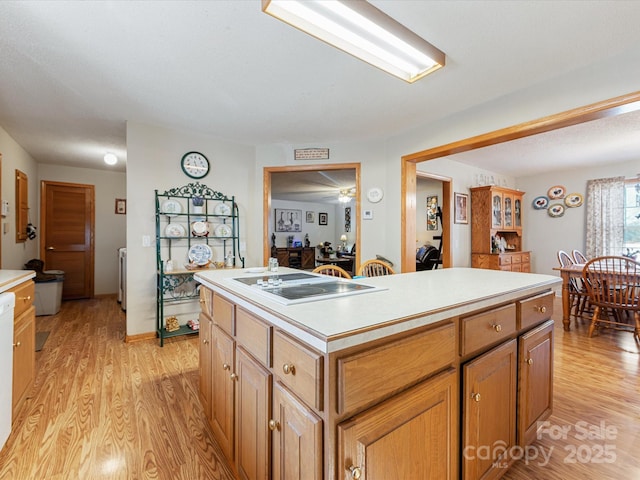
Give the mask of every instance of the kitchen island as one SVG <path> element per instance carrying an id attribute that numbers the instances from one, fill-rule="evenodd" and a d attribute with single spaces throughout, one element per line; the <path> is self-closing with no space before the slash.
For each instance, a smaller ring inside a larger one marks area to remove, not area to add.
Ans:
<path id="1" fill-rule="evenodd" d="M 466 478 L 499 478 L 515 458 L 512 449 L 535 440 L 536 422 L 550 416 L 552 403 L 553 353 L 553 288 L 561 281 L 555 276 L 460 268 L 352 280 L 375 287 L 372 292 L 286 305 L 235 279 L 269 274 L 246 270 L 206 270 L 194 275 L 202 285 L 200 327 L 200 396 L 220 447 L 241 478 Z M 479 448 L 494 450 L 491 456 L 477 454 Z M 280 269 L 279 277 L 296 270 Z"/>

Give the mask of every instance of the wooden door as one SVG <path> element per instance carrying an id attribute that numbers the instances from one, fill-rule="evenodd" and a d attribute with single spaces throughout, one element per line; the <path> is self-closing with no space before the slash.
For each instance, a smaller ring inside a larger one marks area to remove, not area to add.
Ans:
<path id="1" fill-rule="evenodd" d="M 233 371 L 235 364 L 234 358 L 235 354 L 235 340 L 214 324 L 211 331 L 212 355 L 212 375 L 211 414 L 210 418 L 213 431 L 220 447 L 230 463 L 234 464 L 234 403 L 235 375 Z"/>
<path id="2" fill-rule="evenodd" d="M 536 440 L 538 424 L 548 418 L 552 414 L 553 400 L 553 332 L 554 324 L 553 320 L 549 320 L 533 330 L 520 337 L 519 342 L 518 422 L 518 445 L 524 446 Z"/>
<path id="3" fill-rule="evenodd" d="M 311 410 L 288 391 L 286 387 L 275 381 L 273 399 L 273 416 L 271 424 L 273 431 L 272 449 L 273 463 L 273 480 L 318 480 L 322 479 L 323 444 L 322 439 L 322 420 Z"/>
<path id="4" fill-rule="evenodd" d="M 236 353 L 237 390 L 236 395 L 236 466 L 239 477 L 244 480 L 267 480 L 271 478 L 271 449 L 269 423 L 271 409 L 272 377 L 269 371 L 263 367 L 240 348 L 237 348 Z"/>
<path id="5" fill-rule="evenodd" d="M 499 478 L 512 462 L 508 451 L 516 444 L 516 372 L 517 368 L 516 347 L 516 340 L 510 340 L 475 359 L 464 366 L 463 400 L 463 433 L 462 452 L 463 480 L 491 479 Z"/>
<path id="6" fill-rule="evenodd" d="M 64 300 L 73 299 L 92 298 L 94 294 L 94 263 L 95 193 L 93 185 L 86 185 L 43 181 L 41 187 L 41 215 L 42 237 L 40 245 L 41 257 L 44 261 L 46 270 L 61 270 L 65 272 L 62 296 Z"/>
<path id="7" fill-rule="evenodd" d="M 363 480 L 411 479 L 430 479 L 453 480 L 458 478 L 458 399 L 457 376 L 455 371 L 449 371 L 422 383 L 362 413 L 338 426 L 339 448 L 337 478 L 359 478 Z"/>

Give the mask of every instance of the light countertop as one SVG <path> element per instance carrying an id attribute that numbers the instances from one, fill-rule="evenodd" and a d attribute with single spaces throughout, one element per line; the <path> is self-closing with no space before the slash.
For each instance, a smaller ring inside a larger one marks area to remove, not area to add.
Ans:
<path id="1" fill-rule="evenodd" d="M 0 269 L 0 293 L 4 292 L 36 276 L 34 270 L 10 270 Z"/>
<path id="2" fill-rule="evenodd" d="M 265 275 L 250 272 L 246 269 L 227 269 L 198 271 L 195 276 L 198 281 L 229 298 L 241 306 L 266 319 L 324 352 L 339 350 L 343 348 L 422 326 L 442 320 L 549 290 L 561 282 L 559 277 L 547 275 L 466 268 L 450 268 L 444 269 L 353 280 L 353 281 L 386 288 L 386 290 L 292 305 L 286 305 L 270 300 L 233 280 L 235 277 Z M 280 268 L 278 273 L 296 273 L 300 270 Z"/>

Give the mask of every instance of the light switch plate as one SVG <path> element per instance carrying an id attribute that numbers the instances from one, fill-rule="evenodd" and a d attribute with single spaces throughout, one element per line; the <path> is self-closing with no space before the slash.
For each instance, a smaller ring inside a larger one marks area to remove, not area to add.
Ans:
<path id="1" fill-rule="evenodd" d="M 373 211 L 371 210 L 364 210 L 363 213 L 363 220 L 369 220 L 373 219 Z"/>

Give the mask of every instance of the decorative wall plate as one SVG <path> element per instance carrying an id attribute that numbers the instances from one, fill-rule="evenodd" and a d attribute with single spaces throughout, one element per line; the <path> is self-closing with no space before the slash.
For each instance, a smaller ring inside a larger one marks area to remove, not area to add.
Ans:
<path id="1" fill-rule="evenodd" d="M 583 197 L 581 194 L 577 193 L 570 193 L 572 194 L 568 194 L 564 199 L 564 202 L 567 207 L 572 208 L 581 206 L 583 203 Z"/>
<path id="2" fill-rule="evenodd" d="M 232 234 L 232 230 L 230 226 L 225 224 L 221 224 L 215 227 L 214 233 L 216 237 L 230 237 Z"/>
<path id="3" fill-rule="evenodd" d="M 176 200 L 172 199 L 168 199 L 163 201 L 160 208 L 161 212 L 169 217 L 178 215 L 178 214 L 182 213 L 182 205 Z"/>
<path id="4" fill-rule="evenodd" d="M 549 201 L 548 197 L 544 196 L 538 196 L 533 200 L 532 205 L 534 209 L 545 209 L 549 206 Z"/>
<path id="5" fill-rule="evenodd" d="M 165 236 L 174 238 L 179 237 L 186 237 L 186 230 L 182 224 L 173 223 L 169 223 L 165 228 Z"/>
<path id="6" fill-rule="evenodd" d="M 218 204 L 217 204 L 214 210 L 214 214 L 217 215 L 231 215 L 231 208 L 228 204 L 224 203 L 220 203 Z"/>
<path id="7" fill-rule="evenodd" d="M 564 214 L 565 210 L 565 206 L 562 204 L 554 204 L 548 207 L 548 215 L 552 217 L 560 217 Z"/>
<path id="8" fill-rule="evenodd" d="M 548 190 L 547 195 L 550 199 L 559 199 L 564 198 L 566 190 L 564 186 L 558 185 L 552 187 Z"/>
<path id="9" fill-rule="evenodd" d="M 212 250 L 208 245 L 204 244 L 196 244 L 191 246 L 188 252 L 188 257 L 189 261 L 197 265 L 207 265 L 211 261 L 212 255 Z"/>
<path id="10" fill-rule="evenodd" d="M 194 221 L 196 222 L 192 222 L 191 227 L 192 234 L 195 236 L 207 236 L 209 233 L 209 226 L 208 222 L 204 221 Z"/>

